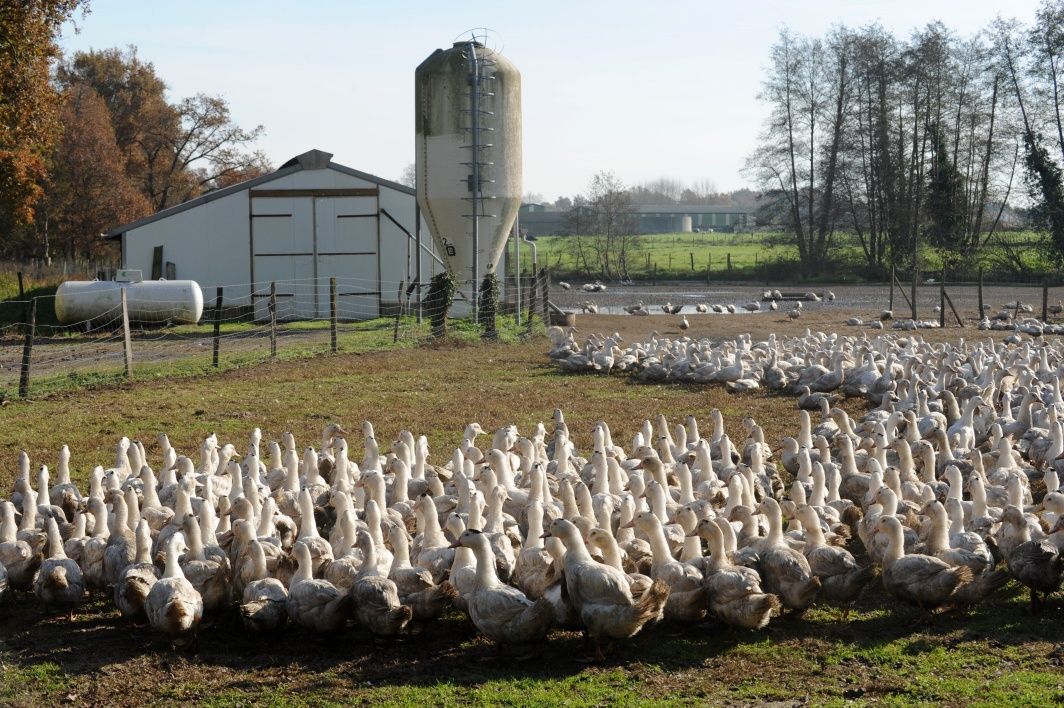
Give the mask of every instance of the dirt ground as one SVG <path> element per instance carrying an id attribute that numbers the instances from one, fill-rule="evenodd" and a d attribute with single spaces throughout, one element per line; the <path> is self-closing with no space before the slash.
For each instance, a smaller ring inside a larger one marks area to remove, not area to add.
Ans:
<path id="1" fill-rule="evenodd" d="M 714 284 L 709 286 L 689 282 L 663 283 L 656 286 L 633 286 L 611 285 L 602 293 L 583 292 L 575 282 L 568 291 L 556 286 L 550 290 L 551 301 L 566 309 L 579 310 L 581 304 L 588 301 L 598 305 L 602 314 L 623 314 L 622 308 L 642 301 L 656 317 L 666 302 L 685 305 L 684 313 L 691 315 L 697 303 L 716 304 L 733 304 L 738 307 L 750 302 L 759 301 L 766 290 L 776 289 L 775 285 L 734 285 Z M 828 290 L 835 295 L 834 301 L 802 302 L 807 311 L 822 311 L 838 314 L 840 324 L 849 316 L 873 318 L 891 306 L 889 285 L 826 285 L 792 286 L 779 288 L 784 295 L 801 295 L 811 291 L 822 297 Z M 1042 290 L 1041 285 L 986 285 L 983 289 L 983 301 L 995 311 L 1016 300 L 1033 306 L 1036 315 L 1041 312 Z M 947 292 L 962 319 L 978 319 L 978 288 L 973 285 L 947 285 Z M 938 318 L 932 309 L 940 303 L 939 285 L 922 283 L 917 290 L 917 314 L 920 319 Z M 907 283 L 904 290 L 894 289 L 893 311 L 898 318 L 911 316 L 909 301 L 910 288 Z M 1055 305 L 1064 297 L 1064 286 L 1048 290 L 1048 302 Z M 791 303 L 783 302 L 780 307 L 789 308 Z"/>
<path id="2" fill-rule="evenodd" d="M 569 291 L 553 286 L 550 299 L 564 309 L 579 312 L 584 301 L 595 303 L 600 309 L 599 316 L 577 315 L 578 327 L 587 332 L 618 332 L 631 342 L 655 332 L 671 336 L 679 335 L 679 316 L 662 314 L 660 307 L 666 303 L 685 305 L 683 312 L 691 326 L 687 334 L 694 337 L 732 337 L 745 331 L 762 338 L 772 331 L 782 334 L 802 334 L 808 328 L 816 331 L 854 333 L 873 330 L 844 324 L 851 316 L 873 322 L 889 304 L 889 287 L 877 285 L 810 287 L 821 296 L 829 290 L 837 296 L 834 301 L 804 302 L 801 317 L 792 321 L 785 314 L 794 304 L 785 300 L 777 313 L 765 310 L 751 314 L 741 309 L 744 303 L 759 301 L 766 287 L 754 285 L 704 287 L 694 283 L 676 283 L 653 286 L 610 286 L 605 293 L 584 293 L 577 284 Z M 116 370 L 124 364 L 124 351 L 120 332 L 86 336 L 43 336 L 35 341 L 32 360 L 33 378 L 85 374 L 105 369 Z M 199 334 L 170 335 L 164 330 L 133 332 L 134 366 L 170 365 L 210 355 L 212 344 L 208 326 Z M 966 327 L 961 335 L 951 311 L 947 311 L 947 334 L 921 330 L 921 335 L 936 341 L 944 337 L 983 335 L 973 329 L 978 320 L 977 288 L 970 286 L 950 286 L 949 293 Z M 1041 287 L 1032 286 L 986 286 L 983 300 L 996 311 L 1016 300 L 1033 306 L 1035 316 L 1041 313 Z M 10 333 L 0 337 L 0 388 L 16 389 L 23 351 L 23 338 Z M 222 336 L 222 355 L 262 353 L 270 346 L 268 329 L 264 327 Z M 316 347 L 328 345 L 328 330 L 281 330 L 278 335 L 280 348 Z M 918 290 L 918 317 L 937 321 L 938 286 L 926 284 Z M 735 314 L 696 314 L 695 304 L 735 304 L 740 311 Z M 910 317 L 909 306 L 900 291 L 895 291 L 894 313 L 898 319 Z M 653 314 L 645 318 L 626 315 L 622 307 L 642 301 Z M 1064 295 L 1064 287 L 1049 291 L 1049 303 L 1057 303 Z M 785 294 L 801 294 L 805 290 L 792 288 Z M 401 327 L 400 336 L 409 334 Z"/>

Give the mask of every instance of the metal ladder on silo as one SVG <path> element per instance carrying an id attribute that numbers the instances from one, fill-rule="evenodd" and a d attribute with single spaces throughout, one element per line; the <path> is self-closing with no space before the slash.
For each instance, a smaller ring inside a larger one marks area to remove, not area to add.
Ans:
<path id="1" fill-rule="evenodd" d="M 491 202 L 497 198 L 493 195 L 483 195 L 483 185 L 494 183 L 493 179 L 485 179 L 482 168 L 492 166 L 493 162 L 483 160 L 483 149 L 493 147 L 492 143 L 483 143 L 482 133 L 495 131 L 493 126 L 484 124 L 483 117 L 494 117 L 495 112 L 484 108 L 483 103 L 485 99 L 494 99 L 494 62 L 490 55 L 494 52 L 486 47 L 487 34 L 482 35 L 483 41 L 478 41 L 475 30 L 468 43 L 468 54 L 469 72 L 468 77 L 470 106 L 466 111 L 470 117 L 470 144 L 462 147 L 470 150 L 470 161 L 461 163 L 471 169 L 466 183 L 470 196 L 463 199 L 471 203 L 470 213 L 465 216 L 471 219 L 473 247 L 472 251 L 471 302 L 475 320 L 479 317 L 478 289 L 479 255 L 479 222 L 481 218 L 493 218 L 497 216 L 485 210 L 485 200 Z M 484 52 L 478 57 L 477 47 L 484 48 Z"/>

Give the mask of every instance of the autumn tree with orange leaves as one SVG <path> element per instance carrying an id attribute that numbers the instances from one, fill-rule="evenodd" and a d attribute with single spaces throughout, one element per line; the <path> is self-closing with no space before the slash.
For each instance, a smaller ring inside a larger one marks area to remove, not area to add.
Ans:
<path id="1" fill-rule="evenodd" d="M 58 111 L 59 99 L 57 91 L 50 81 L 50 64 L 60 53 L 57 40 L 61 26 L 81 7 L 85 12 L 88 4 L 83 0 L 0 0 L 0 210 L 13 225 L 33 223 L 34 207 L 42 195 L 47 155 L 59 131 Z"/>
<path id="2" fill-rule="evenodd" d="M 117 145 L 107 106 L 92 87 L 79 83 L 65 90 L 60 114 L 64 129 L 54 148 L 44 197 L 39 204 L 35 227 L 38 246 L 43 245 L 45 257 L 60 256 L 70 258 L 98 256 L 108 245 L 99 235 L 115 225 L 131 221 L 151 213 L 149 202 L 127 175 L 124 168 L 124 158 Z"/>

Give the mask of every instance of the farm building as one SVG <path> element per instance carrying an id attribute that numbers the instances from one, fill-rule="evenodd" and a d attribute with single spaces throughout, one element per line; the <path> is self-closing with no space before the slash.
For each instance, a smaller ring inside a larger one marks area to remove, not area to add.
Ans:
<path id="1" fill-rule="evenodd" d="M 443 267 L 417 206 L 414 189 L 332 162 L 330 153 L 313 149 L 286 162 L 274 172 L 205 195 L 111 230 L 106 237 L 120 240 L 122 267 L 141 271 L 144 278 L 194 279 L 202 286 L 206 302 L 214 303 L 216 286 L 224 286 L 223 303 L 226 307 L 253 307 L 257 318 L 266 317 L 271 282 L 276 283 L 279 312 L 286 318 L 328 318 L 330 310 L 330 277 L 336 277 L 338 310 L 345 319 L 370 319 L 394 310 L 399 286 L 417 279 L 420 264 L 420 283 L 425 283 Z"/>
<path id="2" fill-rule="evenodd" d="M 637 232 L 642 233 L 660 233 L 720 231 L 730 232 L 750 228 L 755 225 L 754 215 L 747 208 L 716 205 L 636 205 L 632 207 L 637 219 Z"/>
<path id="3" fill-rule="evenodd" d="M 632 211 L 636 226 L 636 232 L 644 234 L 690 232 L 729 232 L 746 230 L 756 225 L 755 217 L 748 208 L 714 205 L 685 205 L 667 204 L 663 205 L 632 205 Z M 523 204 L 520 211 L 520 226 L 523 232 L 531 236 L 552 235 L 564 235 L 569 233 L 569 212 L 548 209 L 544 204 Z"/>

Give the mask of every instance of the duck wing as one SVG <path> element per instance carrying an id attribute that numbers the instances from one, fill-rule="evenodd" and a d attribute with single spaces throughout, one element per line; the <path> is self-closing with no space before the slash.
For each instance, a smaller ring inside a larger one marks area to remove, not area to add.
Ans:
<path id="1" fill-rule="evenodd" d="M 938 558 L 915 554 L 902 557 L 883 573 L 884 586 L 890 593 L 908 602 L 928 609 L 941 606 L 961 583 L 971 581 L 972 572 L 966 567 L 954 568 Z"/>

